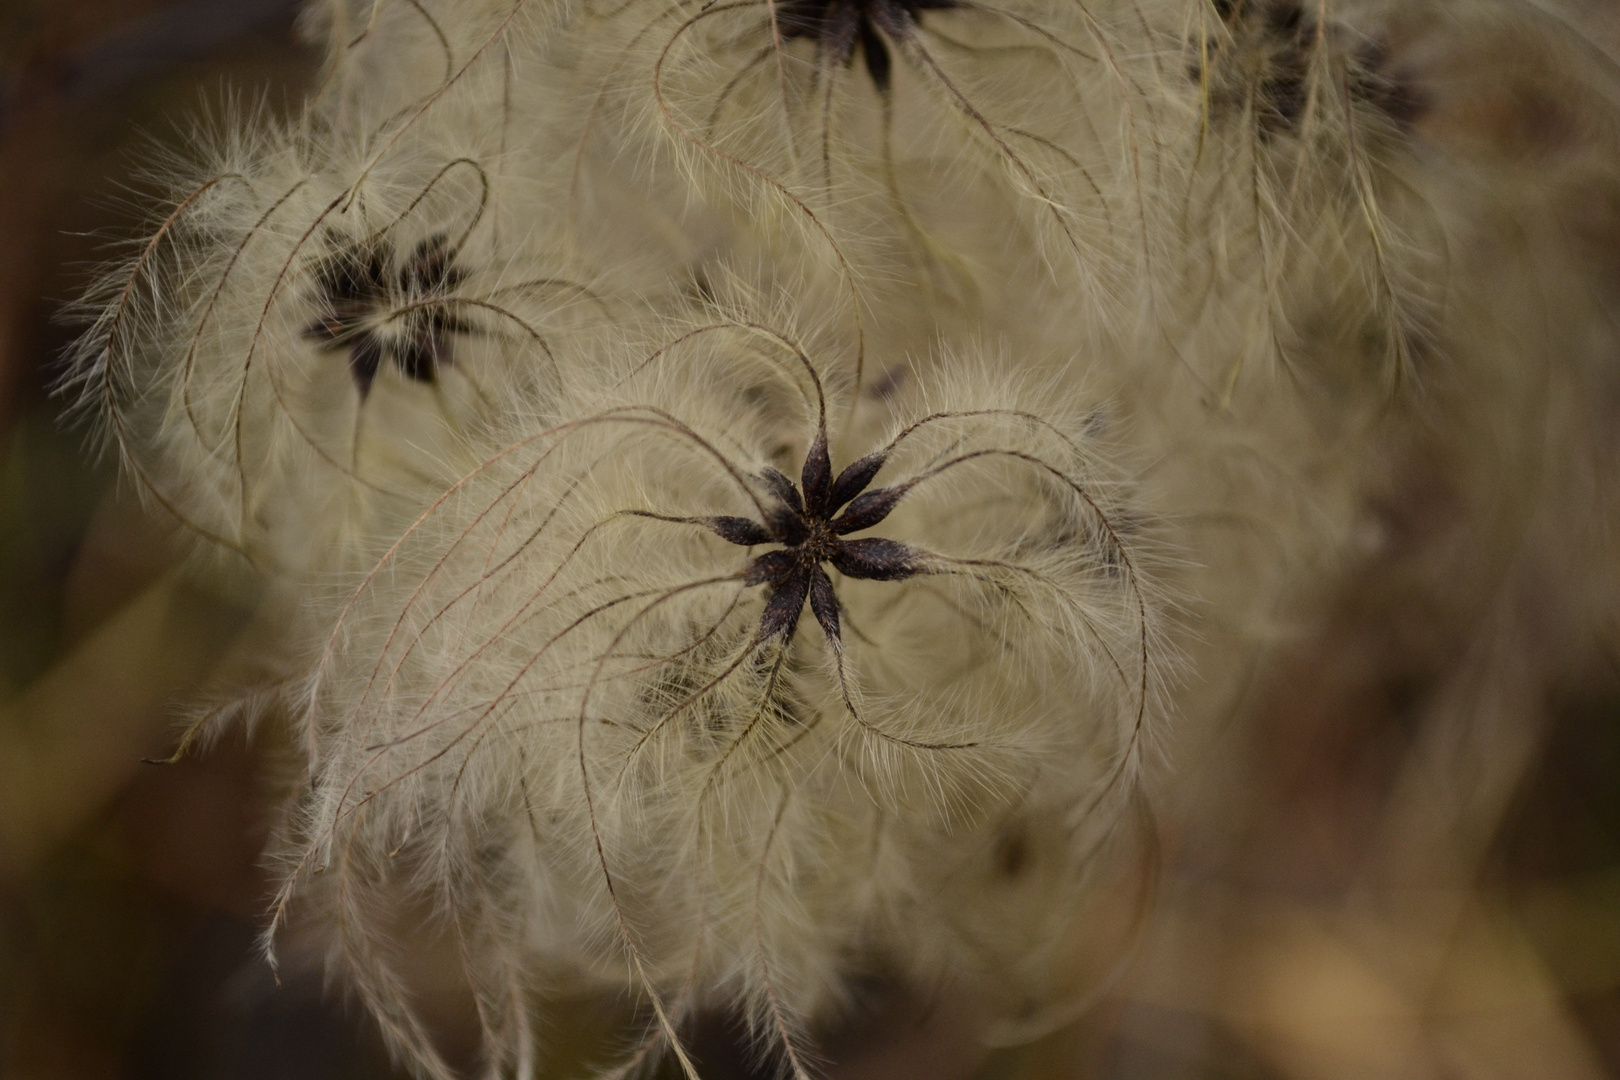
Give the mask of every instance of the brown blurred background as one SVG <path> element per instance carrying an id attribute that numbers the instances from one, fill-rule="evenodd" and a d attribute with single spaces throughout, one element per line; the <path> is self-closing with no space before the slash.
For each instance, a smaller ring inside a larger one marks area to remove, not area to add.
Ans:
<path id="1" fill-rule="evenodd" d="M 168 757 L 188 695 L 205 682 L 244 619 L 234 602 L 179 582 L 170 536 L 136 506 L 108 463 L 89 460 L 85 425 L 65 420 L 49 392 L 73 328 L 60 322 L 60 308 L 82 288 L 87 268 L 140 232 L 138 162 L 153 139 L 174 142 L 184 118 L 231 87 L 276 104 L 295 99 L 313 71 L 313 56 L 294 38 L 289 0 L 0 0 L 0 1058 L 0 1076 L 13 1080 L 222 1077 L 284 1080 L 389 1076 L 386 1061 L 367 1028 L 311 979 L 278 987 L 256 955 L 255 937 L 268 886 L 256 860 L 267 828 L 253 745 L 236 733 L 210 752 L 171 768 L 141 764 L 142 757 Z"/>
<path id="2" fill-rule="evenodd" d="M 1297 644 L 1256 676 L 1240 725 L 1202 761 L 1183 763 L 1189 802 L 1223 807 L 1219 826 L 1167 835 L 1164 880 L 1138 958 L 1109 999 L 1072 1027 L 1036 1045 L 986 1056 L 961 1049 L 946 1005 L 894 1006 L 839 1045 L 839 1077 L 1106 1077 L 1111 1080 L 1599 1077 L 1620 1074 L 1620 665 L 1613 634 L 1565 636 L 1556 600 L 1582 582 L 1471 568 L 1476 506 L 1416 465 L 1378 513 L 1387 542 L 1330 595 Z M 181 580 L 170 535 L 140 510 L 48 392 L 73 329 L 58 320 L 89 267 L 141 230 L 139 160 L 152 139 L 174 141 L 185 117 L 229 86 L 285 104 L 313 77 L 315 59 L 294 37 L 292 0 L 0 0 L 0 1076 L 6 1080 L 383 1078 L 390 1070 L 369 1024 L 310 975 L 278 987 L 255 950 L 268 881 L 257 860 L 267 830 L 266 749 L 239 733 L 175 767 L 143 765 L 171 751 L 184 707 L 208 681 L 245 621 L 241 602 Z M 1547 103 L 1497 83 L 1482 88 L 1471 123 L 1506 140 L 1546 115 Z M 749 1074 L 722 1021 L 697 1037 L 708 1080 L 734 1080 Z M 1620 227 L 1607 222 L 1593 264 L 1614 259 Z"/>

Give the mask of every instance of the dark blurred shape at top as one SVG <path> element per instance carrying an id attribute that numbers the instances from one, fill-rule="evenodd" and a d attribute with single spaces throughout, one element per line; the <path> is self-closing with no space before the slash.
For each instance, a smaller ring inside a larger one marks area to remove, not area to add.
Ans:
<path id="1" fill-rule="evenodd" d="M 299 5 L 297 0 L 184 0 L 116 28 L 82 46 L 60 52 L 36 48 L 0 89 L 0 131 L 9 123 L 15 113 L 46 97 L 77 99 L 104 93 L 171 65 L 206 59 L 223 47 L 260 32 L 290 23 Z"/>

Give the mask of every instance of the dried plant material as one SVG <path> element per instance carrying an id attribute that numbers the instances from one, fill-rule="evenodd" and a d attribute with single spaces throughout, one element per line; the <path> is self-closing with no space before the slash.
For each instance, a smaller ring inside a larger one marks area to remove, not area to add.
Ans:
<path id="1" fill-rule="evenodd" d="M 648 1000 L 669 1040 L 692 1008 L 737 1005 L 798 1071 L 803 1025 L 841 997 L 844 979 L 882 963 L 924 980 L 978 965 L 997 971 L 1020 958 L 973 955 L 929 887 L 940 873 L 986 881 L 979 898 L 1011 925 L 1039 917 L 1009 885 L 1033 869 L 994 853 L 1016 842 L 1024 860 L 1049 862 L 1043 905 L 1080 886 L 1089 856 L 1128 807 L 1164 682 L 1158 599 L 1143 569 L 1153 550 L 1119 484 L 1085 446 L 1084 417 L 977 365 L 905 403 L 894 420 L 859 419 L 846 436 L 815 364 L 789 336 L 758 323 L 730 320 L 692 328 L 648 356 L 598 360 L 551 422 L 531 421 L 452 486 L 379 560 L 337 612 L 308 695 L 313 788 L 300 814 L 288 895 L 309 892 L 344 929 L 344 950 L 373 1009 L 421 1061 L 435 1060 L 390 974 L 369 912 L 388 890 L 426 889 L 459 918 L 474 987 L 503 987 L 482 1003 L 492 1049 L 519 1057 L 520 986 L 560 979 L 570 970 Z"/>
<path id="2" fill-rule="evenodd" d="M 536 0 L 344 0 L 309 9 L 329 64 L 303 115 L 283 129 L 242 118 L 134 259 L 97 291 L 74 382 L 147 498 L 278 583 L 264 614 L 290 659 L 239 711 L 291 714 L 305 769 L 279 834 L 271 953 L 292 926 L 322 943 L 398 1051 L 423 1076 L 457 1075 L 421 1005 L 412 942 L 446 942 L 476 1007 L 489 1077 L 543 1073 L 549 997 L 577 993 L 629 1003 L 638 1035 L 596 1075 L 623 1078 L 665 1062 L 700 1076 L 685 1041 L 706 1015 L 741 1016 L 759 1053 L 798 1080 L 821 1074 L 819 1036 L 874 978 L 955 995 L 987 1045 L 1033 1041 L 1078 1016 L 1112 981 L 1152 902 L 1158 826 L 1224 843 L 1251 807 L 1248 735 L 1326 720 L 1266 681 L 1301 651 L 1331 697 L 1421 668 L 1430 689 L 1411 789 L 1390 797 L 1388 862 L 1443 877 L 1431 828 L 1457 826 L 1450 851 L 1470 873 L 1534 747 L 1532 685 L 1559 661 L 1527 631 L 1537 558 L 1557 549 L 1593 595 L 1543 601 L 1573 652 L 1614 627 L 1607 523 L 1607 466 L 1611 302 L 1572 284 L 1602 280 L 1615 221 L 1611 71 L 1537 6 L 1278 0 L 785 0 L 557 5 Z M 1268 1061 L 1302 1075 L 1337 1048 L 1325 1006 L 1289 993 L 1349 971 L 1351 997 L 1396 1015 L 1422 992 L 1315 929 L 1258 949 L 1235 1020 Z M 1535 30 L 1496 98 L 1458 92 L 1467 50 L 1521 24 Z M 1429 598 L 1385 646 L 1332 598 L 1357 592 Z M 1154 766 L 1161 746 L 1176 766 L 1231 765 L 1214 784 Z M 1500 751 L 1491 770 L 1446 760 L 1488 743 Z M 1311 1046 L 1294 1057 L 1272 1045 L 1292 1031 Z"/>
<path id="3" fill-rule="evenodd" d="M 269 570 L 288 571 L 341 563 L 350 538 L 420 504 L 443 486 L 442 456 L 512 393 L 543 396 L 556 378 L 550 335 L 600 319 L 608 303 L 579 279 L 544 269 L 562 264 L 536 236 L 520 251 L 502 251 L 492 233 L 492 177 L 473 156 L 424 157 L 414 146 L 376 161 L 343 153 L 305 133 L 250 130 L 266 141 L 221 147 L 212 173 L 190 190 L 132 262 L 107 277 L 91 302 L 108 301 L 82 347 L 74 381 L 145 496 L 199 535 Z"/>

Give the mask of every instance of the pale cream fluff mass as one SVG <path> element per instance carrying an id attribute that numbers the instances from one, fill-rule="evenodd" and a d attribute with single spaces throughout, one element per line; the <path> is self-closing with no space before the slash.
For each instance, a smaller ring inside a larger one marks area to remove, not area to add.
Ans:
<path id="1" fill-rule="evenodd" d="M 1428 0 L 314 0 L 304 27 L 326 50 L 320 82 L 290 118 L 235 107 L 198 124 L 146 243 L 96 286 L 72 384 L 147 501 L 197 536 L 203 572 L 235 567 L 257 579 L 279 669 L 272 690 L 243 688 L 254 709 L 292 724 L 304 760 L 273 850 L 282 880 L 265 939 L 309 934 L 422 1076 L 453 1074 L 417 1012 L 396 937 L 412 918 L 450 934 L 479 1009 L 488 1076 L 532 1077 L 544 1071 L 546 995 L 583 989 L 632 1001 L 645 1024 L 604 1078 L 670 1059 L 695 1076 L 682 1036 L 699 1010 L 737 1010 L 795 1078 L 818 1073 L 810 1032 L 868 975 L 963 986 L 999 1038 L 1031 1037 L 1067 1019 L 1095 988 L 1069 947 L 1090 891 L 1125 887 L 1095 867 L 1127 845 L 1150 857 L 1151 817 L 1176 814 L 1178 753 L 1230 718 L 1247 675 L 1358 547 L 1392 454 L 1418 437 L 1513 457 L 1533 402 L 1577 401 L 1592 378 L 1591 343 L 1546 344 L 1582 299 L 1526 284 L 1568 272 L 1536 211 L 1548 186 L 1615 189 L 1610 74 L 1549 4 Z M 1469 42 L 1507 25 L 1589 89 L 1601 149 L 1532 180 L 1479 147 L 1426 132 Z"/>

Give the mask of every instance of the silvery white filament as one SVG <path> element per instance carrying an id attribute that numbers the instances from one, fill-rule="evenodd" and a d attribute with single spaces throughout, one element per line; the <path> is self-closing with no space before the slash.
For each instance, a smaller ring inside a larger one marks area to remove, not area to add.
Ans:
<path id="1" fill-rule="evenodd" d="M 1137 34 L 1126 51 L 1117 26 L 1127 9 L 1082 16 L 1079 6 L 1036 2 L 1010 11 L 972 6 L 922 13 L 899 39 L 882 37 L 891 82 L 881 91 L 856 52 L 849 68 L 805 38 L 772 43 L 792 30 L 794 13 L 756 5 L 635 5 L 583 10 L 568 24 L 559 54 L 576 56 L 578 129 L 607 145 L 639 147 L 648 160 L 667 160 L 704 198 L 770 217 L 772 228 L 798 231 L 809 257 L 831 258 L 855 275 L 869 258 L 923 258 L 961 289 L 985 269 L 977 259 L 988 250 L 1044 252 L 1084 280 L 1072 295 L 1092 316 L 1113 287 L 1129 290 L 1113 203 L 1134 191 L 1125 144 L 1108 122 L 1100 133 L 1095 118 L 1115 111 L 1133 76 L 1117 65 L 1137 65 L 1152 48 Z M 1070 37 L 1122 53 L 1118 64 L 1073 45 Z"/>
<path id="2" fill-rule="evenodd" d="M 475 139 L 470 146 L 424 124 L 402 131 L 383 153 L 345 133 L 295 124 L 286 128 L 257 117 L 244 119 L 191 178 L 175 180 L 175 208 L 134 260 L 109 272 L 87 303 L 100 308 L 96 327 L 82 340 L 74 380 L 146 495 L 196 533 L 271 570 L 297 570 L 341 561 L 350 541 L 443 488 L 443 454 L 506 398 L 543 395 L 556 378 L 554 336 L 606 317 L 615 298 L 557 250 L 541 221 L 500 239 L 499 220 L 525 198 L 524 188 L 486 167 Z"/>
<path id="3" fill-rule="evenodd" d="M 1534 286 L 1562 225 L 1538 215 L 1542 176 L 1531 169 L 1499 201 L 1479 195 L 1505 174 L 1424 141 L 1389 5 L 1330 2 L 1028 4 L 925 10 L 893 54 L 887 95 L 863 65 L 822 64 L 803 38 L 774 51 L 767 5 L 385 2 L 327 7 L 330 75 L 304 117 L 284 131 L 254 122 L 229 139 L 133 272 L 109 279 L 79 381 L 150 496 L 207 534 L 283 571 L 342 570 L 352 589 L 300 583 L 312 626 L 305 736 L 314 785 L 286 832 L 286 896 L 333 930 L 337 953 L 394 1042 L 430 1073 L 445 1070 L 388 959 L 390 919 L 426 897 L 453 930 L 481 1004 L 492 1071 L 538 1061 L 534 995 L 559 983 L 627 990 L 657 1012 L 649 1054 L 697 1007 L 743 1006 L 764 1039 L 796 1056 L 805 1024 L 839 997 L 852 957 L 874 956 L 922 984 L 946 972 L 1018 982 L 1008 997 L 1049 1003 L 1061 981 L 1036 962 L 1072 916 L 1088 855 L 1123 813 L 1152 720 L 1173 710 L 1205 732 L 1298 617 L 1355 559 L 1391 462 L 1429 419 L 1451 425 L 1441 447 L 1522 446 L 1545 361 L 1521 342 L 1567 310 Z M 906 436 L 876 483 L 922 474 L 941 456 L 995 450 L 920 484 L 875 531 L 959 559 L 900 581 L 838 581 L 846 623 L 835 651 L 807 609 L 791 641 L 755 641 L 768 587 L 736 580 L 752 555 L 702 525 L 622 514 L 749 515 L 767 464 L 795 478 L 816 434 L 813 374 L 825 380 L 835 468 L 937 410 L 967 409 Z M 415 297 L 472 322 L 432 387 L 385 362 L 362 405 L 350 351 L 311 343 L 321 265 L 386 236 L 391 267 L 440 234 L 467 273 L 446 296 Z M 996 850 L 1015 833 L 1049 872 L 1050 888 L 1017 891 L 994 869 Z M 1179 606 L 1196 677 L 1166 691 L 1163 611 Z M 1570 169 L 1569 190 L 1612 182 L 1612 156 Z M 1584 379 L 1600 385 L 1602 348 L 1570 340 Z M 1131 486 L 1097 449 L 1102 439 L 1132 448 Z M 967 931 L 1000 922 L 1036 928 L 1021 942 Z M 1470 18 L 1451 10 L 1438 32 L 1466 42 Z M 748 284 L 780 297 L 769 309 L 736 300 Z M 1540 26 L 1506 1 L 1489 17 Z"/>
<path id="4" fill-rule="evenodd" d="M 571 71 L 573 59 L 557 23 L 571 15 L 569 6 L 541 0 L 501 0 L 495 3 L 450 3 L 445 0 L 361 0 L 357 3 L 311 3 L 305 11 L 306 32 L 325 46 L 328 66 L 310 106 L 330 124 L 383 144 L 410 128 L 452 132 L 459 140 L 477 132 L 485 167 L 523 183 L 529 196 L 515 199 L 513 230 L 522 234 L 542 215 L 549 235 L 565 239 L 571 254 L 594 266 L 610 266 L 622 288 L 659 294 L 719 242 L 722 226 L 684 184 L 654 168 L 626 168 L 638 151 L 585 138 L 577 123 L 583 91 Z"/>
<path id="5" fill-rule="evenodd" d="M 515 78 L 516 51 L 533 48 L 567 7 L 550 0 L 481 0 L 450 3 L 445 0 L 316 0 L 305 5 L 301 20 L 305 36 L 324 50 L 326 67 L 315 94 L 324 107 L 347 122 L 376 128 L 412 115 L 427 105 L 449 100 L 463 123 L 500 128 L 510 122 L 501 105 Z M 521 133 L 509 133 L 515 141 L 523 142 Z"/>
<path id="6" fill-rule="evenodd" d="M 1420 107 L 1421 92 L 1392 55 L 1392 22 L 1363 4 L 1310 5 L 1277 3 L 1236 5 L 1221 20 L 1206 15 L 1188 46 L 1199 116 L 1178 138 L 1190 176 L 1165 215 L 1179 214 L 1179 230 L 1167 237 L 1170 302 L 1161 312 L 1195 346 L 1226 336 L 1233 356 L 1267 355 L 1313 381 L 1354 381 L 1364 366 L 1382 367 L 1391 382 L 1410 377 L 1430 332 L 1436 305 L 1436 277 L 1446 254 L 1430 208 L 1413 190 L 1412 118 Z M 1242 371 L 1208 372 L 1223 395 Z"/>
<path id="7" fill-rule="evenodd" d="M 908 15 L 904 35 L 877 37 L 890 61 L 888 92 L 879 94 L 857 48 L 847 70 L 791 34 L 801 12 L 756 5 L 592 5 L 563 9 L 516 2 L 479 6 L 394 2 L 319 9 L 355 46 L 334 44 L 334 64 L 361 102 L 383 101 L 369 123 L 380 130 L 421 108 L 474 125 L 498 122 L 517 171 L 547 175 L 582 243 L 631 247 L 627 232 L 690 254 L 731 244 L 726 234 L 761 229 L 781 260 L 780 237 L 795 234 L 800 258 L 832 265 L 864 288 L 872 274 L 932 278 L 958 297 L 985 291 L 990 318 L 1005 306 L 997 267 L 1033 258 L 1045 264 L 1073 317 L 1091 334 L 1145 323 L 1175 344 L 1196 335 L 1186 304 L 1241 309 L 1232 319 L 1276 349 L 1292 347 L 1288 293 L 1312 295 L 1324 285 L 1366 287 L 1396 360 L 1404 363 L 1424 320 L 1419 268 L 1403 260 L 1412 224 L 1386 220 L 1385 146 L 1408 90 L 1386 63 L 1388 34 L 1378 5 L 1273 3 L 1028 4 L 1028 8 L 966 5 Z M 415 97 L 387 89 L 405 71 Z M 729 224 L 690 211 L 705 202 Z M 557 21 L 551 32 L 534 29 L 534 19 Z M 1212 277 L 1232 279 L 1212 297 Z"/>
<path id="8" fill-rule="evenodd" d="M 951 944 L 959 918 L 928 884 L 943 873 L 995 881 L 995 839 L 1017 827 L 1055 868 L 1056 904 L 1077 887 L 1088 855 L 1128 804 L 1164 680 L 1158 598 L 1145 570 L 1153 550 L 1120 485 L 1087 445 L 1081 411 L 1002 369 L 966 363 L 895 405 L 893 420 L 867 405 L 845 426 L 847 399 L 834 388 L 828 403 L 835 468 L 898 439 L 873 488 L 923 478 L 875 532 L 913 545 L 924 571 L 905 581 L 839 581 L 842 639 L 830 639 L 805 609 L 796 632 L 761 638 L 766 589 L 742 579 L 753 553 L 684 518 L 760 514 L 762 468 L 797 471 L 816 431 L 816 368 L 785 333 L 732 316 L 686 330 L 657 351 L 605 355 L 573 368 L 562 407 L 515 416 L 503 435 L 332 607 L 332 632 L 311 675 L 307 721 L 314 781 L 290 836 L 285 896 L 328 912 L 358 986 L 389 1034 L 429 1073 L 444 1069 L 390 970 L 376 911 L 400 891 L 438 897 L 465 943 L 471 984 L 481 990 L 491 1054 L 525 1068 L 529 1003 L 516 988 L 580 978 L 655 1002 L 666 1039 L 697 1004 L 739 1004 L 798 1071 L 802 1025 L 837 998 L 851 958 L 875 953 L 910 975 L 998 967 L 981 942 Z"/>

